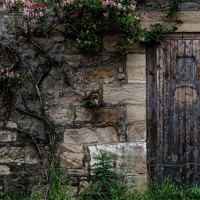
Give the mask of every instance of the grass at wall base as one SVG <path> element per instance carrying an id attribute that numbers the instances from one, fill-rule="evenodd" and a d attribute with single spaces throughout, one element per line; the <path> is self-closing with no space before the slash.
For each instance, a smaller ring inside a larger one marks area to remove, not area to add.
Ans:
<path id="1" fill-rule="evenodd" d="M 5 197 L 0 198 L 0 200 L 200 200 L 200 187 L 196 185 L 185 187 L 181 185 L 181 181 L 171 181 L 170 177 L 166 178 L 162 185 L 157 184 L 155 183 L 153 189 L 140 190 L 139 188 L 129 188 L 123 180 L 123 175 L 116 168 L 113 161 L 112 157 L 106 153 L 102 153 L 96 158 L 96 162 L 92 168 L 92 179 L 88 187 L 83 190 L 79 195 L 72 196 L 69 191 L 69 186 L 64 183 L 62 179 L 61 171 L 59 165 L 55 166 L 51 163 L 51 178 L 49 184 L 42 187 L 47 190 L 47 196 L 40 197 L 39 193 L 35 193 L 31 196 L 20 191 L 12 192 L 8 192 Z"/>

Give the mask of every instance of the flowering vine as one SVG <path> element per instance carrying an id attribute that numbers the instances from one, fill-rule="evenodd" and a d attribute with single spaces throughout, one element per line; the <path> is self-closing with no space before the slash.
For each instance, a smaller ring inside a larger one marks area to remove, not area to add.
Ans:
<path id="1" fill-rule="evenodd" d="M 30 37 L 31 35 L 38 34 L 45 36 L 53 34 L 58 31 L 67 37 L 72 39 L 75 41 L 75 45 L 78 51 L 83 52 L 90 52 L 96 50 L 99 44 L 101 44 L 102 32 L 104 29 L 112 33 L 113 32 L 117 33 L 121 36 L 123 40 L 115 45 L 116 49 L 122 54 L 126 53 L 123 45 L 131 44 L 134 42 L 147 42 L 161 38 L 166 33 L 177 30 L 173 27 L 169 29 L 161 24 L 152 24 L 149 31 L 141 26 L 141 23 L 144 17 L 143 13 L 136 11 L 136 1 L 118 0 L 51 0 L 49 1 L 43 0 L 35 2 L 31 0 L 6 0 L 4 7 L 11 12 L 17 13 L 21 13 L 25 23 L 26 23 L 25 29 L 22 27 L 18 27 L 24 36 L 24 33 Z"/>
<path id="2" fill-rule="evenodd" d="M 33 2 L 30 0 L 6 0 L 4 4 L 4 8 L 10 10 L 11 12 L 18 13 L 23 13 L 25 16 L 30 17 L 40 17 L 44 16 L 44 14 L 47 8 L 42 2 Z"/>
<path id="3" fill-rule="evenodd" d="M 42 35 L 52 34 L 56 31 L 62 32 L 66 37 L 70 37 L 75 41 L 75 45 L 78 51 L 83 52 L 94 51 L 100 42 L 102 34 L 102 28 L 112 32 L 116 32 L 120 34 L 124 40 L 122 43 L 126 44 L 135 41 L 139 41 L 143 30 L 140 24 L 144 15 L 135 11 L 136 7 L 136 1 L 116 0 L 67 0 L 47 1 L 43 0 L 35 2 L 28 0 L 6 0 L 4 7 L 12 12 L 21 14 L 27 26 L 26 30 L 23 30 L 22 27 L 18 27 L 23 35 L 25 31 L 29 36 L 39 31 Z M 37 26 L 29 21 L 33 19 L 37 21 Z"/>

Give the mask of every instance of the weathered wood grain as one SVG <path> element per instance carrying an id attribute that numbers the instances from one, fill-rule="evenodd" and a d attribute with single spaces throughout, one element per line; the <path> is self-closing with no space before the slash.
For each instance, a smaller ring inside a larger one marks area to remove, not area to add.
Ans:
<path id="1" fill-rule="evenodd" d="M 200 101 L 199 97 L 200 91 L 200 39 L 196 39 L 172 38 L 163 39 L 163 41 L 156 44 L 155 48 L 148 48 L 147 51 L 147 102 L 148 106 L 147 119 L 148 156 L 149 163 L 153 164 L 152 160 L 154 160 L 155 168 L 151 167 L 151 174 L 155 175 L 158 182 L 162 182 L 165 176 L 170 175 L 181 178 L 182 182 L 186 184 L 196 183 L 200 177 L 200 167 L 195 164 L 200 164 L 200 109 Z M 154 137 L 150 136 L 154 133 Z M 154 149 L 156 149 L 156 154 Z"/>

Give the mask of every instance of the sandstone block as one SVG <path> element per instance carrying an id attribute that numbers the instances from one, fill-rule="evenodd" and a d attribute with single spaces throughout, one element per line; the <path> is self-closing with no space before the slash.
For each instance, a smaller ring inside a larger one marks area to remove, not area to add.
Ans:
<path id="1" fill-rule="evenodd" d="M 39 158 L 37 153 L 35 149 L 30 147 L 4 147 L 0 148 L 0 163 L 8 163 L 12 162 L 20 164 L 23 163 L 31 164 L 35 164 L 39 163 Z"/>
<path id="2" fill-rule="evenodd" d="M 177 13 L 177 16 L 175 16 L 169 20 L 172 21 L 173 21 L 177 19 L 176 17 L 177 17 L 182 21 L 184 22 L 182 23 L 189 22 L 199 22 L 200 20 L 200 11 L 194 11 L 194 9 L 191 13 L 191 11 L 181 11 Z M 151 13 L 150 11 L 146 17 L 145 17 L 144 21 L 147 22 L 155 22 L 162 21 L 163 16 L 164 18 L 164 13 L 162 12 L 155 11 L 151 11 Z"/>
<path id="3" fill-rule="evenodd" d="M 146 139 L 146 121 L 140 121 L 138 122 L 134 122 L 130 124 L 132 125 L 127 125 L 127 137 L 129 142 L 140 141 L 145 141 Z"/>
<path id="4" fill-rule="evenodd" d="M 54 121 L 55 125 L 63 125 L 71 123 L 73 120 L 74 115 L 73 110 L 69 109 L 71 108 L 66 109 L 68 108 L 64 109 L 58 108 L 54 108 L 47 111 L 47 112 L 52 120 Z"/>
<path id="5" fill-rule="evenodd" d="M 146 66 L 146 54 L 128 54 L 127 56 L 127 60 L 126 65 L 127 67 L 138 66 Z"/>
<path id="6" fill-rule="evenodd" d="M 91 121 L 93 116 L 92 113 L 93 111 L 89 109 L 82 107 L 77 107 L 76 110 L 76 116 L 75 121 Z"/>
<path id="7" fill-rule="evenodd" d="M 115 46 L 117 42 L 121 42 L 124 40 L 118 35 L 106 35 L 105 37 L 104 35 L 103 41 L 103 45 L 104 49 L 108 52 L 116 52 L 116 50 L 114 46 Z M 125 46 L 126 50 L 129 52 L 145 53 L 146 49 L 144 44 L 134 43 L 131 45 L 129 45 Z"/>
<path id="8" fill-rule="evenodd" d="M 84 167 L 80 169 L 72 169 L 74 168 L 68 169 L 68 174 L 71 176 L 83 176 L 87 175 L 88 171 L 87 173 L 87 169 L 88 168 Z"/>
<path id="9" fill-rule="evenodd" d="M 70 67 L 77 68 L 79 67 L 81 59 L 81 55 L 65 55 L 64 58 L 65 62 L 67 62 Z"/>
<path id="10" fill-rule="evenodd" d="M 9 121 L 6 123 L 6 128 L 11 129 L 15 129 L 16 131 L 17 128 L 17 124 L 15 122 Z"/>
<path id="11" fill-rule="evenodd" d="M 130 67 L 127 67 L 127 73 L 128 79 L 128 83 L 146 83 L 146 70 L 145 66 L 134 66 Z"/>
<path id="12" fill-rule="evenodd" d="M 52 51 L 55 53 L 60 53 L 64 51 L 65 50 L 65 46 L 64 45 L 59 43 L 60 44 L 55 44 L 53 47 Z"/>
<path id="13" fill-rule="evenodd" d="M 98 111 L 96 123 L 103 125 L 116 125 L 116 123 L 120 123 L 119 122 L 124 116 L 124 109 L 119 107 L 117 108 L 100 108 Z"/>
<path id="14" fill-rule="evenodd" d="M 186 23 L 188 22 L 178 25 L 178 27 L 177 25 L 174 21 L 173 23 L 170 23 L 166 25 L 167 28 L 171 28 L 171 26 L 177 26 L 177 27 L 178 28 L 176 32 L 181 32 L 179 33 L 186 32 L 191 33 L 195 32 L 199 32 L 198 31 L 200 27 L 200 24 L 197 22 L 190 22 Z M 152 23 L 153 22 L 143 22 L 142 25 L 146 28 L 148 29 Z M 156 23 L 160 23 L 160 20 L 159 22 L 157 21 Z"/>
<path id="15" fill-rule="evenodd" d="M 10 174 L 10 168 L 8 166 L 4 165 L 0 165 L 0 175 L 6 175 Z"/>
<path id="16" fill-rule="evenodd" d="M 139 121 L 146 120 L 146 105 L 144 104 L 142 105 L 127 105 L 127 125 L 129 126 L 134 124 L 134 122 Z"/>
<path id="17" fill-rule="evenodd" d="M 64 108 L 69 107 L 69 105 L 81 105 L 79 104 L 83 103 L 83 97 L 79 94 L 74 91 L 68 91 L 64 92 L 62 96 L 61 95 L 59 99 L 61 107 Z"/>
<path id="18" fill-rule="evenodd" d="M 62 36 L 56 36 L 52 38 L 54 40 L 52 41 L 58 42 L 62 42 L 66 39 Z"/>
<path id="19" fill-rule="evenodd" d="M 84 79 L 86 83 L 97 83 L 102 84 L 109 83 L 115 80 L 116 71 L 115 71 L 113 67 L 97 67 L 95 68 L 89 68 L 85 69 L 84 74 L 85 79 L 84 77 Z"/>
<path id="20" fill-rule="evenodd" d="M 51 49 L 52 41 L 52 39 L 51 38 L 43 37 L 37 37 L 33 38 L 33 41 L 44 49 L 46 50 Z"/>
<path id="21" fill-rule="evenodd" d="M 146 82 L 146 55 L 144 54 L 128 54 L 127 56 L 127 60 L 126 64 L 127 68 L 128 82 L 131 83 L 135 83 L 139 82 L 144 83 Z"/>
<path id="22" fill-rule="evenodd" d="M 190 22 L 188 23 L 184 23 L 178 26 L 178 28 L 176 32 L 182 32 L 180 33 L 185 32 L 191 32 L 189 33 L 196 32 L 200 32 L 198 30 L 200 29 L 200 25 L 198 21 L 196 24 L 194 21 L 194 23 Z"/>
<path id="23" fill-rule="evenodd" d="M 17 131 L 4 130 L 0 130 L 0 142 L 3 142 L 16 141 L 17 137 Z"/>
<path id="24" fill-rule="evenodd" d="M 110 85 L 104 85 L 104 90 L 103 99 L 106 103 L 117 104 L 124 103 L 137 104 L 141 104 L 146 102 L 146 84 L 130 84 L 118 85 L 114 85 L 108 84 Z"/>
<path id="25" fill-rule="evenodd" d="M 179 29 L 175 32 L 198 32 L 199 28 L 199 21 L 200 11 L 179 11 L 175 17 L 169 20 L 169 23 L 165 23 L 165 25 L 169 28 L 174 25 L 175 26 Z M 152 23 L 161 23 L 162 25 L 162 18 L 164 15 L 165 14 L 160 12 L 154 11 L 156 12 L 149 12 L 148 16 L 145 19 L 142 23 L 143 26 L 147 28 L 149 28 Z M 176 16 L 184 23 L 176 25 Z"/>
<path id="26" fill-rule="evenodd" d="M 81 66 L 84 67 L 89 67 L 87 68 L 94 67 L 114 67 L 115 70 L 117 67 L 121 67 L 123 66 L 125 61 L 126 61 L 126 57 L 124 56 L 122 56 L 116 53 L 107 53 L 109 54 L 104 53 L 102 54 L 95 54 L 94 56 L 84 55 L 83 56 L 81 59 Z"/>
<path id="27" fill-rule="evenodd" d="M 81 167 L 82 169 L 83 164 L 84 154 L 84 150 L 82 145 L 81 145 L 63 144 L 59 146 L 58 151 L 57 153 L 60 160 L 61 167 L 67 167 L 69 168 L 74 166 L 77 167 Z"/>
<path id="28" fill-rule="evenodd" d="M 146 17 L 145 16 L 144 22 L 156 22 L 161 21 L 164 16 L 164 13 L 156 11 L 151 11 L 151 13 L 150 11 Z"/>
<path id="29" fill-rule="evenodd" d="M 109 143 L 116 142 L 118 141 L 117 134 L 117 130 L 113 127 L 107 127 L 103 128 L 97 128 L 93 130 L 88 128 L 74 129 L 66 129 L 66 131 L 64 133 L 64 143 L 67 144 L 82 144 L 101 143 Z"/>
<path id="30" fill-rule="evenodd" d="M 25 44 L 27 43 L 23 44 L 22 49 L 22 51 L 28 51 L 31 47 L 31 45 L 29 44 Z"/>
<path id="31" fill-rule="evenodd" d="M 75 46 L 75 41 L 70 39 L 67 39 L 66 46 L 67 44 L 67 50 L 71 52 L 72 53 L 77 53 L 77 50 Z"/>
<path id="32" fill-rule="evenodd" d="M 44 93 L 46 94 L 44 95 L 49 95 L 49 99 L 50 98 L 57 96 L 58 96 L 59 92 L 61 92 L 63 90 L 64 78 L 62 75 L 57 72 L 56 74 L 56 72 L 52 70 L 51 75 L 46 77 L 44 81 L 43 80 L 43 85 L 42 85 Z"/>

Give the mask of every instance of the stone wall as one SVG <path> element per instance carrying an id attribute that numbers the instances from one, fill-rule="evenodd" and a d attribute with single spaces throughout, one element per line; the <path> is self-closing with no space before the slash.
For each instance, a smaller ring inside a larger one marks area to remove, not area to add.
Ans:
<path id="1" fill-rule="evenodd" d="M 163 10 L 166 11 L 169 7 L 169 6 L 171 2 L 172 4 L 173 0 L 140 0 L 139 2 L 138 0 L 139 7 L 144 10 L 149 11 L 159 11 Z M 200 1 L 198 0 L 182 0 L 181 9 L 181 10 L 194 11 L 200 10 L 200 4 L 199 6 Z"/>
<path id="2" fill-rule="evenodd" d="M 43 175 L 42 161 L 38 151 L 37 145 L 43 145 L 47 140 L 45 136 L 45 130 L 39 119 L 35 116 L 40 112 L 40 108 L 35 89 L 30 84 L 31 70 L 33 74 L 40 70 L 42 74 L 46 69 L 50 58 L 52 67 L 43 80 L 40 88 L 45 110 L 55 127 L 58 138 L 59 145 L 57 150 L 57 154 L 60 160 L 60 167 L 64 173 L 64 177 L 69 178 L 72 188 L 77 192 L 90 181 L 91 176 L 90 171 L 96 155 L 103 151 L 110 153 L 115 159 L 117 163 L 124 164 L 123 172 L 127 172 L 127 179 L 132 185 L 145 186 L 147 181 L 146 160 L 146 75 L 145 46 L 137 44 L 127 47 L 129 52 L 126 56 L 120 56 L 115 50 L 113 45 L 121 39 L 117 36 L 106 34 L 103 38 L 100 50 L 89 55 L 79 54 L 74 47 L 73 42 L 59 35 L 49 38 L 43 38 L 37 37 L 33 38 L 33 42 L 42 48 L 46 53 L 42 52 L 31 43 L 26 41 L 22 36 L 16 39 L 13 35 L 7 34 L 5 26 L 2 26 L 1 41 L 11 47 L 15 52 L 19 60 L 16 71 L 25 74 L 23 86 L 17 88 L 14 99 L 14 103 L 17 107 L 12 107 L 10 113 L 5 120 L 5 109 L 1 109 L 0 146 L 0 188 L 2 193 L 19 184 L 33 186 L 42 183 Z M 86 108 L 83 99 L 83 91 L 88 92 L 88 90 L 102 88 L 103 94 L 103 104 L 101 108 L 96 111 Z M 14 19 L 6 17 L 6 21 Z M 3 102 L 0 107 L 4 108 Z M 21 110 L 27 110 L 23 113 Z"/>
<path id="3" fill-rule="evenodd" d="M 89 55 L 79 54 L 74 47 L 74 42 L 59 35 L 48 38 L 35 37 L 32 42 L 43 48 L 44 52 L 22 37 L 16 38 L 12 35 L 7 34 L 1 17 L 0 23 L 2 28 L 0 32 L 1 41 L 11 47 L 20 59 L 18 64 L 16 70 L 25 74 L 25 81 L 23 86 L 17 89 L 14 98 L 15 108 L 11 107 L 10 114 L 0 122 L 0 189 L 1 193 L 5 192 L 12 186 L 16 186 L 20 184 L 31 187 L 35 185 L 42 184 L 43 176 L 42 160 L 38 153 L 38 148 L 35 142 L 40 146 L 46 143 L 45 130 L 37 115 L 40 111 L 40 108 L 35 89 L 31 86 L 27 77 L 31 77 L 29 69 L 37 76 L 40 76 L 36 72 L 44 73 L 47 68 L 50 61 L 51 65 L 50 69 L 42 81 L 40 88 L 44 105 L 45 111 L 55 126 L 59 145 L 57 150 L 57 154 L 60 160 L 60 164 L 66 178 L 70 178 L 71 185 L 76 192 L 81 190 L 89 181 L 91 177 L 90 171 L 96 155 L 103 151 L 108 152 L 116 159 L 116 163 L 123 164 L 123 170 L 127 175 L 127 180 L 133 185 L 140 186 L 146 186 L 147 180 L 146 155 L 146 50 L 145 44 L 135 44 L 127 47 L 128 53 L 126 56 L 121 56 L 115 52 L 113 45 L 120 40 L 119 35 L 113 35 L 105 34 L 102 39 L 99 50 Z M 183 23 L 178 26 L 178 32 L 199 32 L 199 11 L 192 12 L 188 11 L 183 11 L 178 14 Z M 101 86 L 103 93 L 103 105 L 97 112 L 85 107 L 82 92 L 100 88 Z M 143 25 L 148 27 L 150 23 L 160 22 L 162 17 L 162 13 L 154 11 L 148 14 Z M 6 116 L 5 106 L 1 102 L 1 107 L 0 116 Z M 24 109 L 32 112 L 32 116 L 26 112 L 19 111 Z M 171 25 L 173 22 L 166 22 Z"/>

